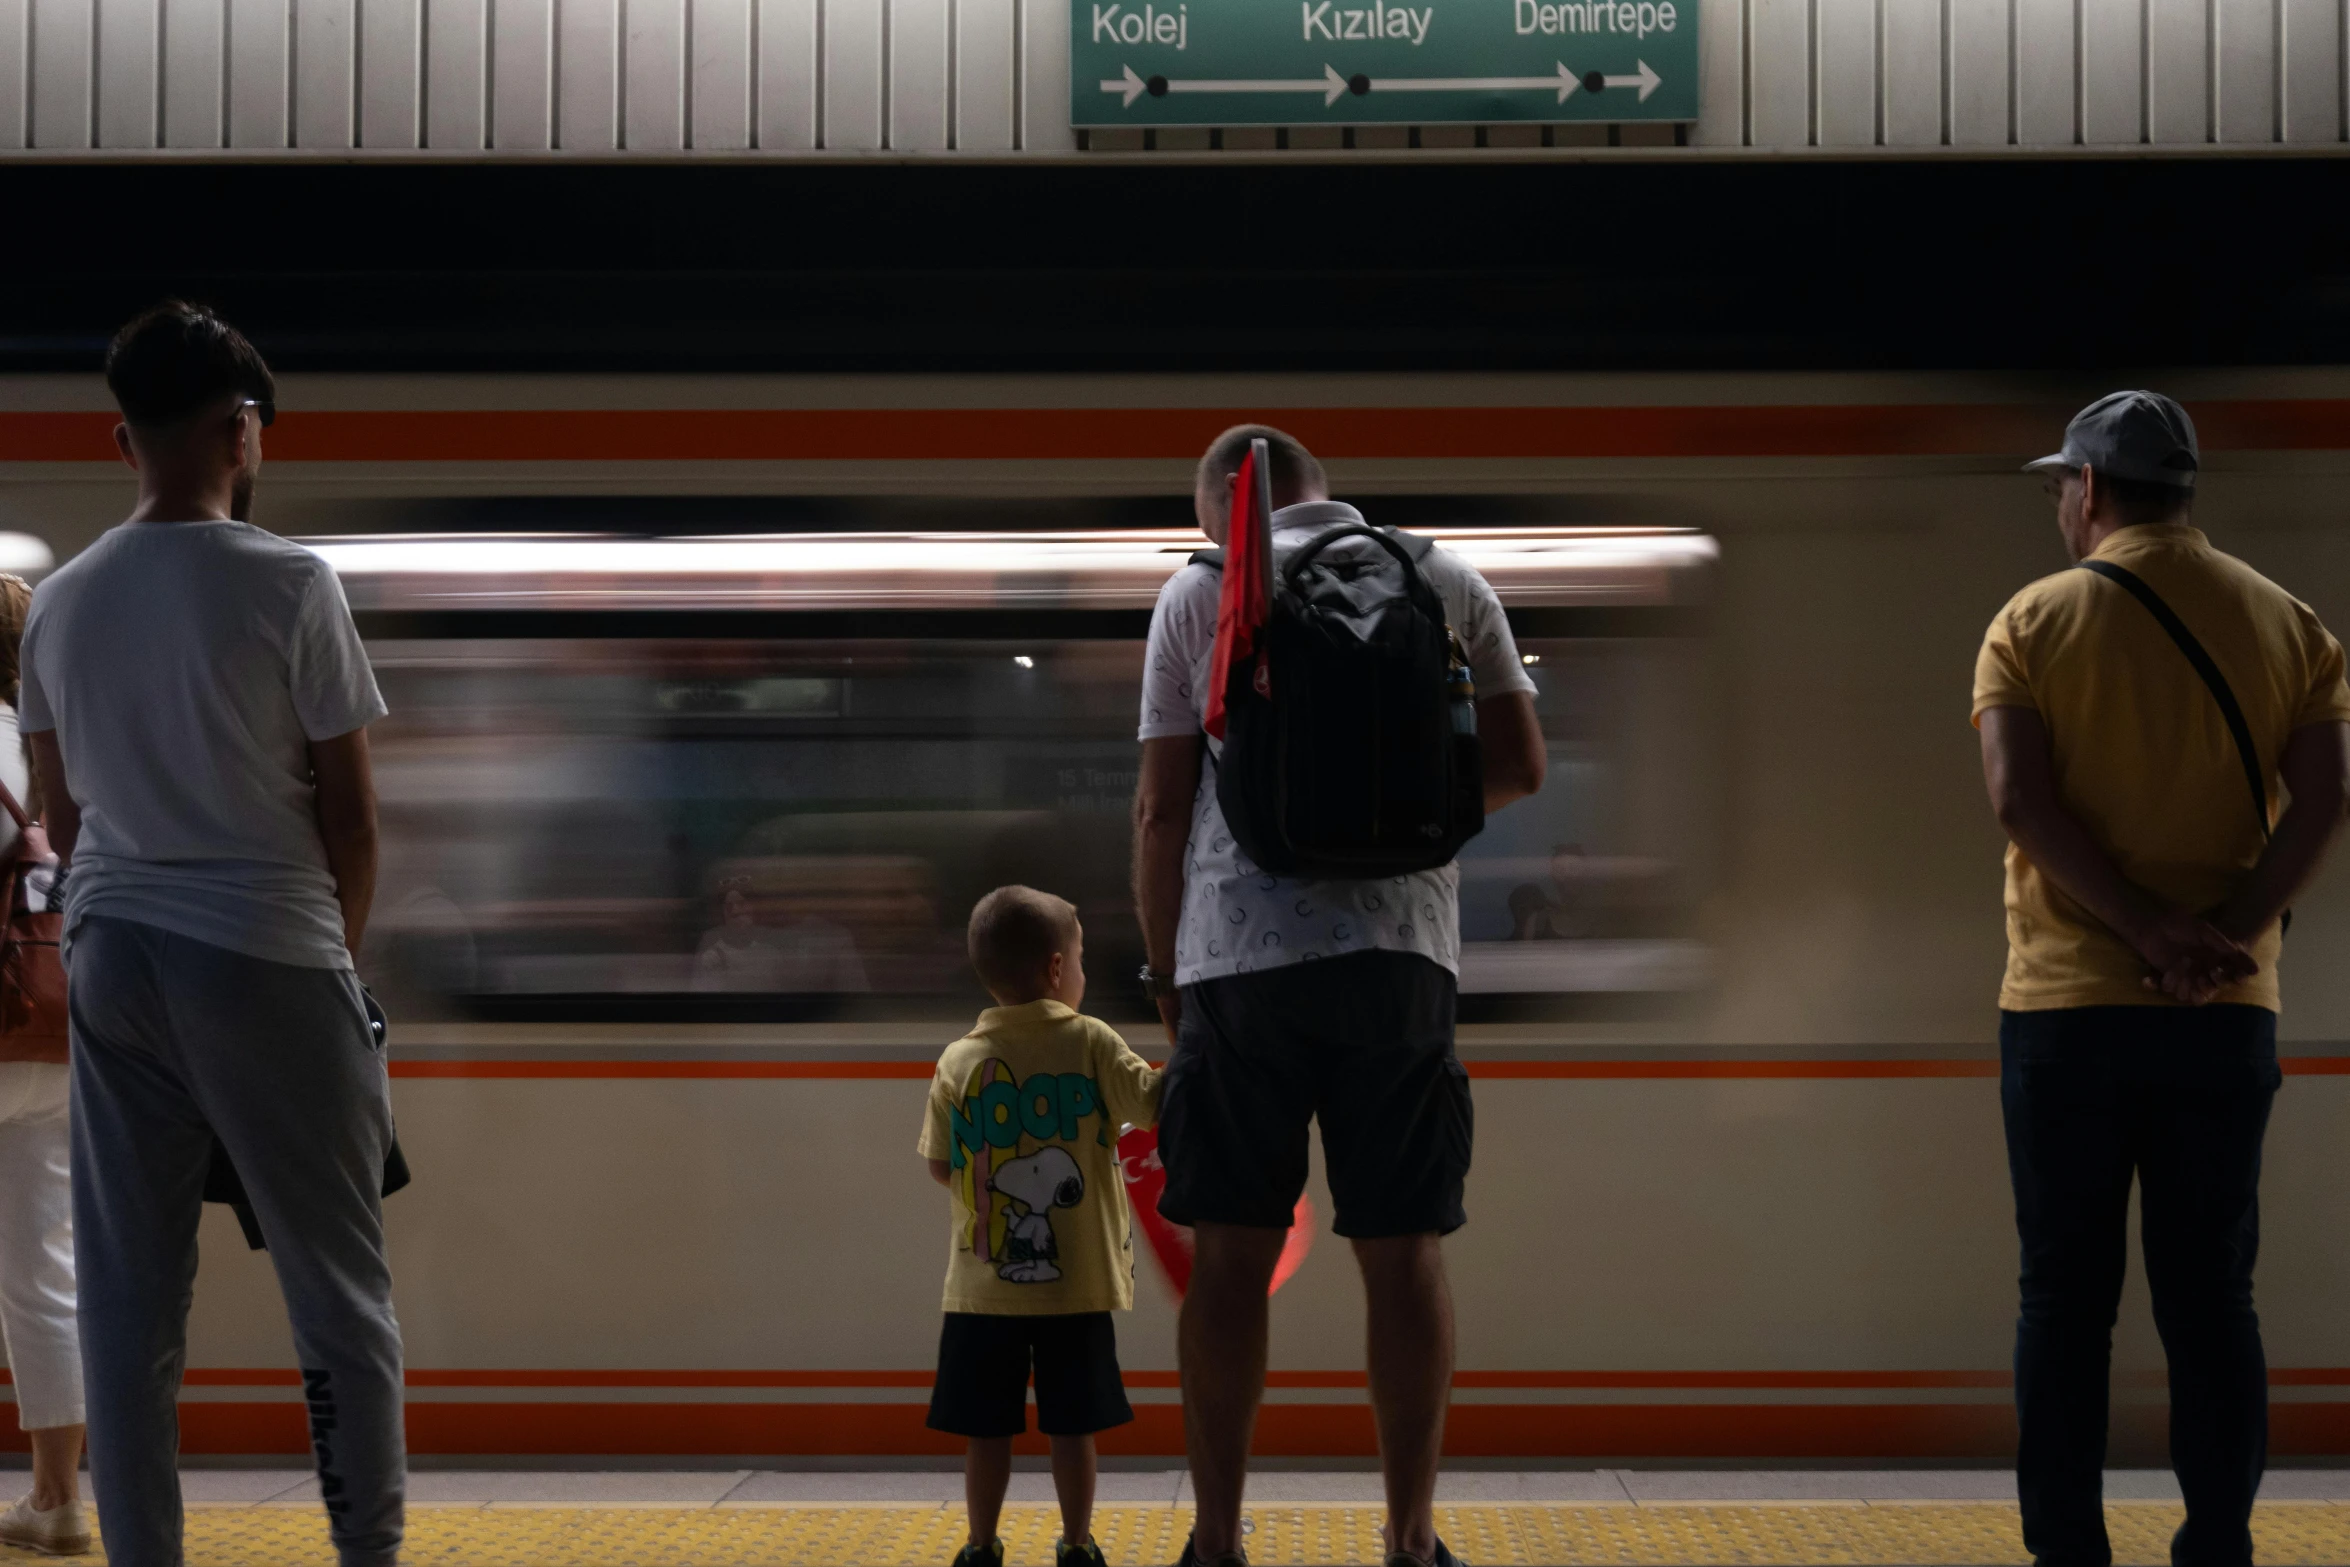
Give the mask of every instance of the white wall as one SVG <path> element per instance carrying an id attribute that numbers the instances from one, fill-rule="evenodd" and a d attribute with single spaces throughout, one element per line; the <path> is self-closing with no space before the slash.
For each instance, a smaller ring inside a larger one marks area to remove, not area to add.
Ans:
<path id="1" fill-rule="evenodd" d="M 427 149 L 462 153 L 1047 152 L 1071 150 L 1065 0 L 513 0 L 0 0 L 0 153 L 219 147 L 330 152 Z M 1687 142 L 1796 152 L 1860 148 L 2320 144 L 2345 141 L 2345 30 L 2350 0 L 1700 0 L 1704 111 Z M 1652 146 L 1672 128 L 1643 125 L 1623 138 Z M 1505 140 L 1522 147 L 1534 128 L 1516 126 Z"/>

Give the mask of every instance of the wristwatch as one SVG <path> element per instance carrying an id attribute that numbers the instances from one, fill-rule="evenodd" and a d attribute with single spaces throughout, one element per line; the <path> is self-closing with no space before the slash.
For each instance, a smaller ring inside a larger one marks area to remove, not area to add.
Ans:
<path id="1" fill-rule="evenodd" d="M 1154 970 L 1147 961 L 1139 969 L 1138 978 L 1147 994 L 1155 1000 L 1170 998 L 1176 993 L 1175 976 L 1171 973 Z"/>

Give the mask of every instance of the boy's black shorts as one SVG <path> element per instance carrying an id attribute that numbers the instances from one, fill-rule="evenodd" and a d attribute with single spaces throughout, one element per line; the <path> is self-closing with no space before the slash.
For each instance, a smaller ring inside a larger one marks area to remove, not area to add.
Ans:
<path id="1" fill-rule="evenodd" d="M 1457 986 L 1452 973 L 1411 952 L 1369 951 L 1199 981 L 1184 988 L 1176 1048 L 1165 1072 L 1157 1142 L 1167 1179 L 1157 1207 L 1169 1221 L 1286 1229 L 1307 1179 L 1309 1123 L 1319 1121 L 1337 1234 L 1355 1239 L 1451 1232 L 1465 1223 L 1463 1195 L 1473 1147 L 1473 1109 L 1468 1078 L 1453 1049 Z"/>
<path id="2" fill-rule="evenodd" d="M 949 1312 L 945 1315 L 928 1427 L 969 1438 L 1009 1437 L 1026 1431 L 1026 1393 L 1033 1365 L 1039 1429 L 1050 1436 L 1087 1435 L 1132 1421 L 1133 1413 L 1123 1389 L 1112 1316 L 1107 1311 L 1060 1315 L 1004 1315 Z"/>

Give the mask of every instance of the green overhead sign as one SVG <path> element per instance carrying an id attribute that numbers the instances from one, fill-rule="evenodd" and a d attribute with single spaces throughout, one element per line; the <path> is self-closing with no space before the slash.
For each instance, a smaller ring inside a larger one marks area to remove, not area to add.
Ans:
<path id="1" fill-rule="evenodd" d="M 1696 0 L 1171 0 L 1070 0 L 1074 126 L 1271 125 L 1541 121 L 1688 121 L 1698 116 Z"/>

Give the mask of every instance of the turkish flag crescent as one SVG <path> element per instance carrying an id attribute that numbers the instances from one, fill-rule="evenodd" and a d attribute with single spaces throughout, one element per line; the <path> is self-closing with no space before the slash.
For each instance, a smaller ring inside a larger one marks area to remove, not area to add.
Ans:
<path id="1" fill-rule="evenodd" d="M 1259 654 L 1258 638 L 1268 616 L 1271 569 L 1270 462 L 1266 440 L 1255 439 L 1236 476 L 1224 549 L 1225 558 L 1203 724 L 1206 734 L 1223 740 L 1227 722 L 1227 691 L 1231 680 Z"/>
<path id="2" fill-rule="evenodd" d="M 1177 1301 L 1187 1293 L 1193 1268 L 1195 1245 L 1192 1229 L 1168 1221 L 1157 1208 L 1165 1183 L 1165 1171 L 1159 1155 L 1155 1129 L 1128 1127 L 1116 1143 L 1120 1169 L 1128 1191 L 1132 1212 Z M 1297 1271 L 1311 1249 L 1318 1222 L 1309 1196 L 1301 1195 L 1294 1207 L 1292 1221 L 1270 1282 L 1269 1293 L 1276 1291 Z"/>

